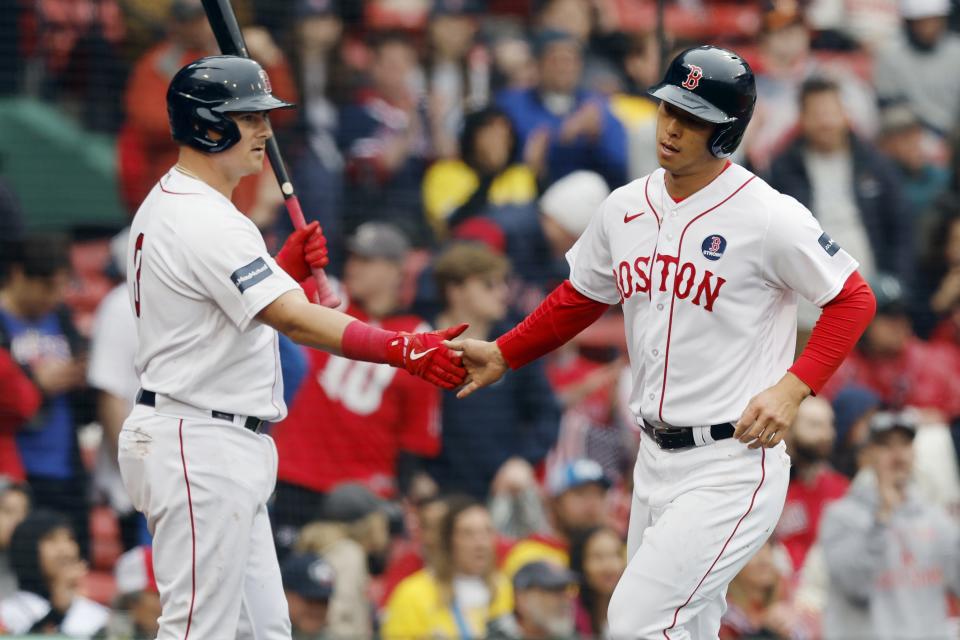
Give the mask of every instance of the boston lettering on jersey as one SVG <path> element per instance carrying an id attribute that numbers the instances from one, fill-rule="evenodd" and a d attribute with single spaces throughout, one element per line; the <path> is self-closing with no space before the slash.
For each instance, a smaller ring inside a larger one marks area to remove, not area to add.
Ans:
<path id="1" fill-rule="evenodd" d="M 691 301 L 694 305 L 701 306 L 707 311 L 712 312 L 715 303 L 726 280 L 706 269 L 699 273 L 695 264 L 691 262 L 685 262 L 678 267 L 679 257 L 660 254 L 656 256 L 653 268 L 654 275 L 659 264 L 659 292 L 666 292 L 671 267 L 673 267 L 673 294 L 680 299 L 687 299 L 693 294 Z M 621 261 L 615 274 L 615 278 L 622 302 L 636 294 L 649 293 L 651 288 L 651 270 L 648 265 L 650 256 L 639 256 L 631 262 Z"/>
<path id="2" fill-rule="evenodd" d="M 270 268 L 262 258 L 258 258 L 248 264 L 238 269 L 231 274 L 231 279 L 240 291 L 242 293 L 251 287 L 260 282 L 272 274 L 272 270 Z"/>

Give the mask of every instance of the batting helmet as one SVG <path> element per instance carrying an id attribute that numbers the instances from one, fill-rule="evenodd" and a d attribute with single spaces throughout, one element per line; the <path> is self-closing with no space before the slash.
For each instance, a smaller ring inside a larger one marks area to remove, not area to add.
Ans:
<path id="1" fill-rule="evenodd" d="M 729 156 L 739 145 L 752 115 L 756 97 L 756 91 L 754 75 L 748 64 L 737 54 L 728 50 L 708 45 L 689 49 L 679 54 L 671 63 L 662 82 L 649 89 L 649 94 L 691 114 L 697 118 L 717 125 L 709 143 L 709 148 L 714 157 L 723 158 Z"/>
<path id="2" fill-rule="evenodd" d="M 208 56 L 184 66 L 173 78 L 167 92 L 167 107 L 172 136 L 177 141 L 202 151 L 216 153 L 224 151 L 239 141 L 241 136 L 238 126 L 227 114 L 238 112 L 261 112 L 295 106 L 273 96 L 268 76 L 258 63 L 250 59 L 234 56 Z M 210 137 L 211 130 L 219 134 L 218 138 Z"/>

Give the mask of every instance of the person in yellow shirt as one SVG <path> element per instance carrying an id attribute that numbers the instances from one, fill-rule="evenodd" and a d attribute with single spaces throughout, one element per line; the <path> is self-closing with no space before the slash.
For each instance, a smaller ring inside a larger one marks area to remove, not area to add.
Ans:
<path id="1" fill-rule="evenodd" d="M 539 194 L 534 172 L 526 165 L 513 162 L 517 152 L 518 138 L 509 117 L 498 108 L 489 107 L 466 116 L 460 139 L 460 158 L 436 161 L 427 171 L 422 184 L 423 201 L 428 222 L 440 239 L 444 238 L 448 230 L 471 217 L 484 214 L 488 206 L 520 205 L 532 202 Z"/>
<path id="2" fill-rule="evenodd" d="M 581 458 L 554 467 L 548 475 L 546 488 L 549 498 L 547 505 L 551 527 L 548 531 L 537 533 L 517 542 L 508 553 L 502 565 L 504 574 L 512 578 L 521 567 L 533 561 L 547 561 L 563 567 L 569 567 L 569 541 L 581 531 L 604 523 L 607 491 L 612 484 L 600 464 L 590 459 Z"/>
<path id="3" fill-rule="evenodd" d="M 471 640 L 485 637 L 487 626 L 492 620 L 512 612 L 514 603 L 511 582 L 497 571 L 495 553 L 495 532 L 489 512 L 480 502 L 466 496 L 450 498 L 442 527 L 442 546 L 434 569 L 423 569 L 401 581 L 389 599 L 382 616 L 381 636 L 384 640 L 443 639 Z"/>

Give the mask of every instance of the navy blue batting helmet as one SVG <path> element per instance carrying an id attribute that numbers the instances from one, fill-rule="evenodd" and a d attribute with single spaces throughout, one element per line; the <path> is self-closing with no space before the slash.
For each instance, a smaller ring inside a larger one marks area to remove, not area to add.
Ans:
<path id="1" fill-rule="evenodd" d="M 240 140 L 241 135 L 236 123 L 226 114 L 240 112 L 262 112 L 295 106 L 273 96 L 269 78 L 261 66 L 253 60 L 236 56 L 208 56 L 184 66 L 173 78 L 167 92 L 167 107 L 172 136 L 177 141 L 202 151 L 216 153 L 226 150 Z M 211 137 L 210 131 L 218 132 L 219 137 Z"/>
<path id="2" fill-rule="evenodd" d="M 737 53 L 721 48 L 707 45 L 689 49 L 679 54 L 671 63 L 662 82 L 649 89 L 649 94 L 682 110 L 701 120 L 717 125 L 709 143 L 710 152 L 716 157 L 721 158 L 729 156 L 739 145 L 752 115 L 756 99 L 756 89 L 754 75 L 748 64 Z"/>

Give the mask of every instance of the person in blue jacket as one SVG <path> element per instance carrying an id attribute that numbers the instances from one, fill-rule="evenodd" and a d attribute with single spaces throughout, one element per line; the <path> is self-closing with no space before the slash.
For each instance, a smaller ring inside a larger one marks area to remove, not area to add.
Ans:
<path id="1" fill-rule="evenodd" d="M 501 92 L 496 99 L 497 105 L 509 115 L 517 131 L 524 160 L 537 172 L 542 187 L 546 187 L 566 175 L 580 169 L 594 171 L 602 175 L 611 188 L 617 188 L 627 182 L 627 135 L 621 122 L 615 118 L 605 97 L 580 88 L 583 65 L 583 54 L 580 43 L 571 35 L 560 31 L 545 30 L 536 35 L 535 46 L 539 75 L 538 86 L 526 89 L 511 89 Z"/>

